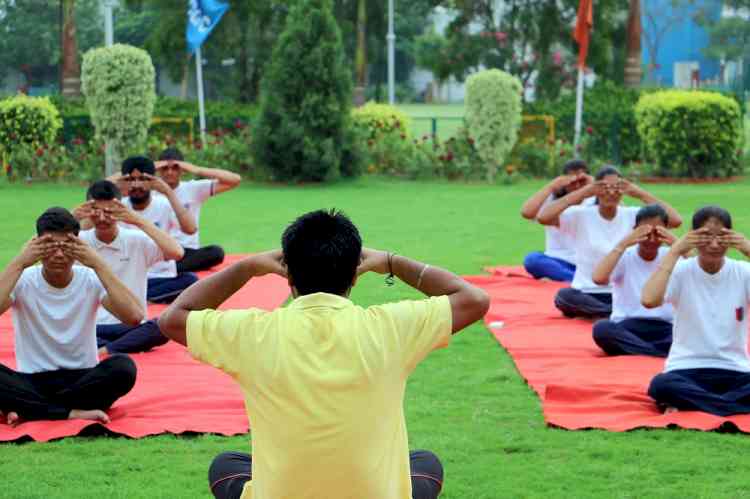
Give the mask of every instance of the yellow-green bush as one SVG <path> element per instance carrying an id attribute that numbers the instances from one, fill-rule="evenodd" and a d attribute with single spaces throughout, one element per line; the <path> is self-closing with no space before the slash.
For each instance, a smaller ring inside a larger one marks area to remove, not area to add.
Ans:
<path id="1" fill-rule="evenodd" d="M 522 111 L 521 94 L 523 89 L 519 79 L 501 70 L 491 69 L 472 74 L 466 81 L 466 114 L 465 119 L 469 133 L 476 140 L 476 149 L 486 168 L 487 179 L 492 181 L 499 167 L 503 164 L 515 145 L 522 120 Z"/>
<path id="2" fill-rule="evenodd" d="M 743 139 L 743 127 L 740 108 L 735 100 L 713 92 L 677 90 L 669 90 L 642 95 L 635 108 L 638 132 L 641 137 L 648 157 L 654 160 L 658 166 L 657 173 L 662 176 L 702 178 L 709 177 L 727 177 L 741 173 L 740 157 Z"/>
<path id="3" fill-rule="evenodd" d="M 352 117 L 354 125 L 360 129 L 368 139 L 373 140 L 395 132 L 400 135 L 404 135 L 407 140 L 410 135 L 411 120 L 406 114 L 395 107 L 387 104 L 381 104 L 371 101 L 360 107 L 352 110 Z"/>
<path id="4" fill-rule="evenodd" d="M 14 146 L 26 144 L 36 147 L 52 143 L 62 125 L 62 120 L 57 109 L 48 98 L 36 98 L 20 94 L 0 101 L 0 146 L 7 151 L 13 150 Z"/>

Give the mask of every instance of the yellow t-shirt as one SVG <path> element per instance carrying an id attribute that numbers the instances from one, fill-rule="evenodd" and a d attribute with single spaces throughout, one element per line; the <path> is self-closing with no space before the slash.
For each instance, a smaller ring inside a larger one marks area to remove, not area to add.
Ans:
<path id="1" fill-rule="evenodd" d="M 253 436 L 252 481 L 246 485 L 241 499 L 345 499 L 411 499 L 411 489 L 407 434 L 403 410 L 403 399 L 407 377 L 419 362 L 433 349 L 447 346 L 451 336 L 452 315 L 448 296 L 362 308 L 341 296 L 317 293 L 297 298 L 287 307 L 268 312 L 259 309 L 190 312 L 187 325 L 188 348 L 192 356 L 232 375 L 242 387 Z"/>

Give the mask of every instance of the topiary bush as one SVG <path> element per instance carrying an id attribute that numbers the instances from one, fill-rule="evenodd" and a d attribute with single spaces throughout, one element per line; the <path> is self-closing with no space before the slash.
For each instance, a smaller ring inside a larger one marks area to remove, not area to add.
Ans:
<path id="1" fill-rule="evenodd" d="M 667 90 L 644 95 L 639 100 L 635 108 L 638 131 L 649 157 L 657 163 L 659 176 L 700 178 L 713 177 L 727 177 L 741 173 L 740 158 L 744 134 L 740 107 L 734 99 L 713 92 L 675 90 Z"/>
<path id="2" fill-rule="evenodd" d="M 523 89 L 519 79 L 496 68 L 472 74 L 466 81 L 466 114 L 465 119 L 469 134 L 474 138 L 476 149 L 486 168 L 486 177 L 488 181 L 493 181 L 499 167 L 504 164 L 505 159 L 515 145 L 522 120 L 522 111 L 521 96 Z"/>
<path id="3" fill-rule="evenodd" d="M 115 164 L 119 164 L 120 160 L 126 156 L 144 149 L 156 99 L 155 88 L 155 72 L 151 58 L 147 52 L 141 49 L 126 45 L 116 44 L 109 47 L 103 47 L 90 50 L 84 55 L 81 75 L 82 89 L 98 137 L 112 145 Z"/>
<path id="4" fill-rule="evenodd" d="M 20 94 L 0 101 L 0 147 L 6 151 L 11 152 L 20 145 L 27 145 L 36 148 L 53 142 L 62 125 L 62 120 L 56 107 L 46 97 L 36 98 Z"/>
<path id="5" fill-rule="evenodd" d="M 293 4 L 287 17 L 285 29 L 278 39 L 262 83 L 260 116 L 254 127 L 253 148 L 255 159 L 271 171 L 277 181 L 327 181 L 358 174 L 360 158 L 351 125 L 351 110 L 352 78 L 346 61 L 339 28 L 333 14 L 330 0 L 302 0 Z"/>

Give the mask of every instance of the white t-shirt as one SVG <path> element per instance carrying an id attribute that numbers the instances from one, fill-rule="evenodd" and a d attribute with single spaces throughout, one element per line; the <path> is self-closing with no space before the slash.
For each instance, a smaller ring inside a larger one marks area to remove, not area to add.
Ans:
<path id="1" fill-rule="evenodd" d="M 65 369 L 81 369 L 95 367 L 98 362 L 96 332 L 96 317 L 99 306 L 107 293 L 93 270 L 77 265 L 73 266 L 73 278 L 67 287 L 61 289 L 51 286 L 43 277 L 41 264 L 24 270 L 10 296 L 15 339 L 15 350 L 17 370 L 24 373 L 32 373 Z"/>
<path id="2" fill-rule="evenodd" d="M 167 198 L 161 195 L 156 195 L 152 192 L 150 204 L 143 210 L 133 210 L 144 218 L 150 221 L 160 229 L 170 234 L 174 234 L 180 227 L 178 219 Z M 174 260 L 163 260 L 158 262 L 149 269 L 148 278 L 172 278 L 177 276 L 176 263 Z M 128 196 L 121 201 L 128 207 L 133 209 L 132 203 Z M 133 229 L 138 229 L 130 224 L 120 224 L 121 227 Z"/>
<path id="3" fill-rule="evenodd" d="M 96 237 L 94 229 L 82 231 L 79 237 L 96 251 L 105 261 L 114 273 L 139 300 L 144 311 L 147 306 L 147 281 L 148 269 L 158 262 L 164 261 L 164 256 L 160 248 L 148 235 L 141 231 L 119 227 L 117 237 L 109 244 L 103 243 Z M 122 322 L 101 306 L 97 318 L 97 324 L 117 324 Z"/>
<path id="4" fill-rule="evenodd" d="M 214 191 L 217 181 L 209 179 L 202 179 L 198 180 L 192 180 L 185 182 L 180 182 L 174 191 L 179 201 L 194 218 L 197 228 L 199 225 L 200 213 L 202 205 L 208 198 L 214 195 Z M 193 235 L 183 233 L 178 224 L 177 230 L 170 233 L 184 248 L 198 249 L 200 246 L 198 229 Z"/>
<path id="5" fill-rule="evenodd" d="M 665 246 L 660 248 L 656 257 L 651 261 L 644 260 L 638 253 L 638 245 L 627 249 L 621 256 L 620 260 L 611 273 L 610 280 L 612 284 L 612 312 L 610 320 L 616 322 L 631 318 L 650 319 L 656 319 L 672 323 L 673 317 L 673 307 L 668 303 L 652 309 L 648 309 L 641 304 L 641 295 L 643 287 L 656 269 L 664 256 L 669 252 L 669 248 Z"/>
<path id="6" fill-rule="evenodd" d="M 547 256 L 564 260 L 571 264 L 575 264 L 575 254 L 574 243 L 571 237 L 566 233 L 562 231 L 557 227 L 553 226 L 545 226 L 545 249 L 544 254 Z M 540 208 L 540 212 L 548 205 L 555 201 L 554 195 L 550 194 Z M 592 205 L 595 201 L 596 197 L 589 197 L 582 202 L 581 206 Z"/>
<path id="7" fill-rule="evenodd" d="M 560 230 L 566 233 L 572 240 L 574 245 L 576 269 L 571 287 L 587 293 L 611 293 L 611 286 L 598 286 L 592 281 L 593 270 L 600 260 L 609 253 L 618 242 L 633 230 L 638 207 L 619 206 L 615 217 L 611 220 L 604 219 L 599 213 L 598 205 L 571 206 L 559 216 L 559 224 Z"/>
<path id="8" fill-rule="evenodd" d="M 700 266 L 696 257 L 677 262 L 670 278 L 664 300 L 674 305 L 673 342 L 665 366 L 665 372 L 684 369 L 713 368 L 750 372 L 750 360 L 747 349 L 748 341 L 747 306 L 750 301 L 750 265 L 726 257 L 720 271 L 715 274 L 708 274 Z"/>

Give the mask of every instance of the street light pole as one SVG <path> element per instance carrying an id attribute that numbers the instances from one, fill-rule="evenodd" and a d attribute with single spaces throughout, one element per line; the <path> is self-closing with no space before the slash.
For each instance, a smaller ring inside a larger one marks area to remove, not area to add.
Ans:
<path id="1" fill-rule="evenodd" d="M 392 106 L 395 102 L 395 42 L 396 36 L 394 32 L 394 0 L 388 0 L 388 32 L 387 36 L 388 50 L 388 88 L 389 102 Z"/>
<path id="2" fill-rule="evenodd" d="M 105 37 L 105 46 L 112 46 L 114 42 L 113 27 L 113 9 L 117 4 L 117 0 L 102 0 L 102 4 L 104 17 Z M 108 139 L 105 143 L 105 173 L 107 177 L 113 175 L 115 171 L 113 147 Z"/>

